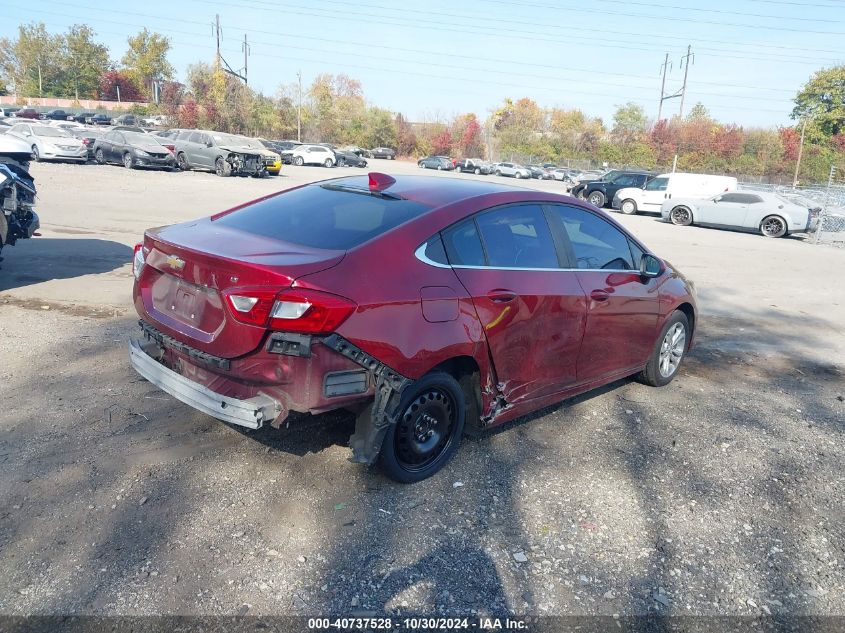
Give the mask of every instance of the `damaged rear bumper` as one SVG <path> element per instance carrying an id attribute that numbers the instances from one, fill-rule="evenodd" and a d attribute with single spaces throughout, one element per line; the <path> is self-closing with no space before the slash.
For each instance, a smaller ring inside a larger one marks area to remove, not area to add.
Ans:
<path id="1" fill-rule="evenodd" d="M 260 394 L 248 399 L 239 399 L 219 394 L 191 380 L 168 368 L 147 353 L 138 341 L 132 339 L 129 346 L 130 363 L 137 372 L 147 380 L 184 403 L 222 421 L 254 429 L 260 428 L 264 422 L 271 422 L 283 411 L 280 403 L 266 395 Z"/>

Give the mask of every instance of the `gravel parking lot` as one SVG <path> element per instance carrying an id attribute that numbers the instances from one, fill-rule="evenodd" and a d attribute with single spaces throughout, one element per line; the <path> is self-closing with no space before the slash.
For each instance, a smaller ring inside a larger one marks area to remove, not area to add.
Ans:
<path id="1" fill-rule="evenodd" d="M 622 217 L 621 221 L 696 282 L 703 316 L 696 348 L 674 382 L 659 390 L 625 380 L 509 424 L 491 435 L 467 440 L 446 470 L 419 484 L 404 487 L 346 461 L 353 419 L 341 414 L 295 417 L 281 430 L 242 431 L 196 412 L 141 380 L 128 366 L 126 341 L 137 329 L 131 301 L 131 250 L 146 228 L 202 216 L 291 185 L 364 170 L 284 167 L 277 179 L 222 179 L 211 174 L 144 172 L 113 167 L 37 164 L 32 167 L 39 190 L 43 236 L 6 249 L 0 275 L 0 385 L 0 612 L 7 614 L 351 614 L 359 612 L 437 614 L 782 614 L 845 615 L 845 434 L 845 250 L 809 244 L 799 237 L 771 241 L 756 235 L 668 225 L 647 216 Z M 369 167 L 392 173 L 420 172 L 414 164 L 373 160 Z M 512 184 L 562 191 L 561 182 L 520 181 Z M 424 172 L 438 178 L 478 176 Z"/>

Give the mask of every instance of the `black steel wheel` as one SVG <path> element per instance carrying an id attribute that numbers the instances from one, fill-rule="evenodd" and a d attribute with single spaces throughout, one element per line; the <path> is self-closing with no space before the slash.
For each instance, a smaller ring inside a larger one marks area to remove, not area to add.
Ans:
<path id="1" fill-rule="evenodd" d="M 445 465 L 457 449 L 462 437 L 465 418 L 465 404 L 463 391 L 454 377 L 443 372 L 431 372 L 406 390 L 398 408 L 397 422 L 389 430 L 382 446 L 380 464 L 388 476 L 395 480 L 407 483 L 419 481 L 431 476 Z"/>

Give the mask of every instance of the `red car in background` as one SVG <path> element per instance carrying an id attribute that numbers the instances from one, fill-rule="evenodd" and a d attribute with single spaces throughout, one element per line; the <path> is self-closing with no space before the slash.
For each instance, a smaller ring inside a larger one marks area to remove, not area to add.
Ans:
<path id="1" fill-rule="evenodd" d="M 455 452 L 466 429 L 483 430 L 563 399 L 634 374 L 655 387 L 670 383 L 693 340 L 697 316 L 693 286 L 677 270 L 656 256 L 605 212 L 569 197 L 466 179 L 388 176 L 375 173 L 320 182 L 282 191 L 204 219 L 148 230 L 134 253 L 134 299 L 144 337 L 130 342 L 130 359 L 137 372 L 180 400 L 218 419 L 256 429 L 266 423 L 278 427 L 292 411 L 318 413 L 343 407 L 358 412 L 352 440 L 353 461 L 370 465 L 378 461 L 389 476 L 403 482 L 419 481 L 438 471 Z"/>

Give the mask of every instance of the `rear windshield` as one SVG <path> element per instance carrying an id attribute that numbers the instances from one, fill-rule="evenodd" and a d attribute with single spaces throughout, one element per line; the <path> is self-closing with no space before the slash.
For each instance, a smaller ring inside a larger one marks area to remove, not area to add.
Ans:
<path id="1" fill-rule="evenodd" d="M 220 217 L 213 221 L 247 232 L 314 248 L 337 250 L 350 249 L 386 232 L 427 211 L 429 207 L 412 201 L 371 195 L 365 188 L 362 193 L 333 190 L 324 185 L 309 185 L 251 205 Z"/>

